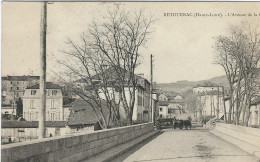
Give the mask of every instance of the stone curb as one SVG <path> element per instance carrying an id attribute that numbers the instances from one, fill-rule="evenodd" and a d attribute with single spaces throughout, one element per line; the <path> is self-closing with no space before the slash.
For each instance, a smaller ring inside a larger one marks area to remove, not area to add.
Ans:
<path id="1" fill-rule="evenodd" d="M 234 145 L 247 152 L 259 158 L 260 161 L 260 147 L 255 146 L 251 144 L 245 142 L 231 136 L 215 130 L 210 130 L 211 133 L 228 142 L 233 144 Z"/>

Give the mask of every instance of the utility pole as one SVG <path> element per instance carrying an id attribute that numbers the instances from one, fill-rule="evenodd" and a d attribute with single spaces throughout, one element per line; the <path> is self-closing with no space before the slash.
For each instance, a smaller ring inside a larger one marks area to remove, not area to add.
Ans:
<path id="1" fill-rule="evenodd" d="M 13 122 L 14 118 L 14 112 L 16 99 L 15 97 L 16 93 L 15 94 L 15 89 L 13 91 L 13 98 L 12 111 L 11 119 Z M 16 110 L 16 115 L 17 113 L 17 108 Z M 13 87 L 15 88 L 17 87 Z"/>
<path id="2" fill-rule="evenodd" d="M 41 102 L 39 114 L 39 138 L 45 138 L 45 125 L 46 101 L 46 38 L 47 20 L 47 2 L 45 1 L 43 2 L 41 2 L 41 14 L 40 33 L 40 96 Z"/>
<path id="3" fill-rule="evenodd" d="M 217 119 L 219 119 L 219 85 L 217 88 Z"/>
<path id="4" fill-rule="evenodd" d="M 153 57 L 151 53 L 151 76 L 150 80 L 151 78 L 150 83 L 151 87 L 150 85 L 151 100 L 151 105 L 150 103 L 151 107 L 151 119 L 153 123 L 154 121 L 154 115 L 153 100 Z"/>
<path id="5" fill-rule="evenodd" d="M 222 100 L 224 108 L 224 120 L 226 124 L 227 122 L 227 117 L 226 110 L 225 99 L 224 86 L 220 86 L 222 87 L 222 96 L 223 96 Z"/>

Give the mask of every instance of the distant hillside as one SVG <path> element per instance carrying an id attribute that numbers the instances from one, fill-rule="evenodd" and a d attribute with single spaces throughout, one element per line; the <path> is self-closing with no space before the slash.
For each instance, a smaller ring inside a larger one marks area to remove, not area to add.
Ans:
<path id="1" fill-rule="evenodd" d="M 173 83 L 157 83 L 157 87 L 162 89 L 164 91 L 170 91 L 178 93 L 182 95 L 183 95 L 188 91 L 192 90 L 197 84 L 203 84 L 203 83 L 208 81 L 219 85 L 222 85 L 227 88 L 228 86 L 228 79 L 227 81 L 226 76 L 218 76 L 220 77 L 215 77 L 207 80 L 197 81 L 180 81 Z"/>

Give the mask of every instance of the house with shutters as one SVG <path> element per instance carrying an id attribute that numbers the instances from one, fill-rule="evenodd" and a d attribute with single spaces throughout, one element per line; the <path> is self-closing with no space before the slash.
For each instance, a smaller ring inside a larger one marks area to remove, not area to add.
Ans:
<path id="1" fill-rule="evenodd" d="M 62 91 L 60 86 L 51 82 L 47 82 L 46 85 L 46 121 L 64 121 L 64 114 L 62 105 L 63 103 L 63 98 Z M 28 121 L 38 121 L 40 108 L 41 98 L 40 100 L 39 84 L 36 84 L 26 89 L 23 98 L 23 118 Z"/>

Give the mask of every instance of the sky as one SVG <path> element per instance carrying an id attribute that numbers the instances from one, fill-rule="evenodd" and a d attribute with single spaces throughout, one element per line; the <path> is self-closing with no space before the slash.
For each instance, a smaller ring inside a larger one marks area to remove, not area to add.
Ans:
<path id="1" fill-rule="evenodd" d="M 140 9 L 146 14 L 155 16 L 158 20 L 152 26 L 153 33 L 149 37 L 146 48 L 141 49 L 142 63 L 137 69 L 137 73 L 144 73 L 145 78 L 150 79 L 150 55 L 153 54 L 154 64 L 154 81 L 161 83 L 166 83 L 175 82 L 181 80 L 187 80 L 194 81 L 208 79 L 217 76 L 224 75 L 224 70 L 213 62 L 215 53 L 214 47 L 214 37 L 227 34 L 227 30 L 229 26 L 238 24 L 242 21 L 247 21 L 254 24 L 260 24 L 260 3 L 254 2 L 128 2 L 120 3 L 108 2 L 104 3 L 100 2 L 56 2 L 47 5 L 47 79 L 50 79 L 54 74 L 53 72 L 59 71 L 60 67 L 57 63 L 55 59 L 62 57 L 61 51 L 66 48 L 65 42 L 69 38 L 73 40 L 77 40 L 81 33 L 85 32 L 93 19 L 98 20 L 100 16 L 105 15 L 108 8 L 112 8 L 118 5 L 131 13 Z M 1 61 L 2 75 L 26 75 L 30 74 L 39 75 L 40 49 L 40 12 L 41 6 L 40 2 L 2 2 L 2 56 Z M 197 13 L 204 14 L 222 14 L 222 17 L 218 16 L 205 17 L 183 16 L 165 16 L 165 13 L 192 13 L 193 15 Z M 247 16 L 228 16 L 233 13 L 236 14 L 246 14 Z M 248 13 L 255 13 L 259 16 L 248 16 Z"/>

